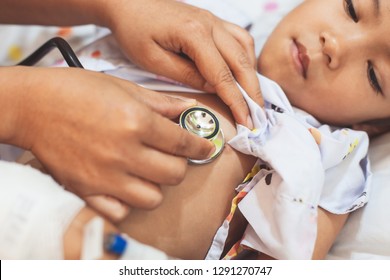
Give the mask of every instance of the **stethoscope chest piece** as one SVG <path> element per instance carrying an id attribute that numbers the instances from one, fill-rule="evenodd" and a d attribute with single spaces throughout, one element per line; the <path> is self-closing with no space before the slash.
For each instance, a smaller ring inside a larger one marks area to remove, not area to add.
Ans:
<path id="1" fill-rule="evenodd" d="M 225 141 L 223 133 L 220 127 L 219 121 L 215 114 L 205 107 L 196 106 L 188 109 L 183 112 L 180 116 L 179 120 L 179 124 L 181 127 L 194 134 L 209 140 L 214 144 L 216 148 L 214 153 L 208 159 L 200 160 L 188 159 L 190 163 L 199 164 L 204 164 L 213 161 L 216 157 L 220 155 L 224 147 Z"/>

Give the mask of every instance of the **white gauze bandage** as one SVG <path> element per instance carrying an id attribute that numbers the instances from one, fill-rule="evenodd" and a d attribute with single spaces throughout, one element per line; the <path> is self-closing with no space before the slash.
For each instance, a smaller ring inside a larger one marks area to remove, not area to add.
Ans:
<path id="1" fill-rule="evenodd" d="M 65 190 L 50 177 L 31 167 L 10 162 L 0 161 L 0 259 L 64 259 L 63 236 L 70 223 L 85 204 L 79 197 Z"/>

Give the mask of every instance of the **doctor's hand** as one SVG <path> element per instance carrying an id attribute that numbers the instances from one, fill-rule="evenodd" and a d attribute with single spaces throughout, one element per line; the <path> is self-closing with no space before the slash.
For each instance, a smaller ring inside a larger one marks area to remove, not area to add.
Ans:
<path id="1" fill-rule="evenodd" d="M 121 201 L 130 206 L 144 208 L 154 208 L 162 201 L 159 184 L 174 185 L 179 183 L 185 175 L 187 164 L 187 158 L 205 159 L 215 149 L 209 141 L 193 135 L 181 128 L 169 119 L 177 116 L 183 111 L 197 102 L 193 100 L 185 101 L 149 91 L 129 82 L 103 74 L 75 68 L 58 68 L 50 69 L 42 68 L 12 67 L 5 72 L 18 79 L 17 85 L 27 84 L 28 86 L 21 89 L 23 98 L 18 104 L 17 122 L 13 125 L 19 129 L 13 133 L 9 143 L 20 146 L 31 151 L 41 163 L 46 171 L 57 181 L 71 191 L 83 198 L 100 195 L 105 195 Z"/>
<path id="2" fill-rule="evenodd" d="M 235 82 L 237 80 L 240 84 L 257 103 L 264 104 L 255 70 L 256 61 L 253 38 L 243 29 L 220 19 L 206 11 L 177 1 L 157 0 L 151 0 L 146 2 L 142 0 L 122 0 L 107 4 L 106 15 L 106 24 L 112 31 L 123 50 L 132 61 L 145 69 L 189 85 L 195 88 L 212 93 L 216 92 L 229 107 L 238 123 L 252 127 L 249 110 Z"/>

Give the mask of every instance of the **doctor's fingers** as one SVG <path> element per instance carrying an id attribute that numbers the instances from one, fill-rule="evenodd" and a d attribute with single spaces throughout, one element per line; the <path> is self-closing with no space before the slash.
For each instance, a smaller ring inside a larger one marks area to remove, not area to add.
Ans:
<path id="1" fill-rule="evenodd" d="M 249 60 L 249 63 L 255 70 L 257 65 L 257 60 L 255 50 L 255 46 L 253 37 L 252 37 L 248 31 L 235 24 L 226 21 L 222 21 L 225 28 L 240 44 L 245 51 L 247 55 Z"/>
<path id="2" fill-rule="evenodd" d="M 215 150 L 215 146 L 209 141 L 193 134 L 182 128 L 177 124 L 160 115 L 156 114 L 155 115 L 154 119 L 149 119 L 147 129 L 143 134 L 141 140 L 144 144 L 154 149 L 156 149 L 170 155 L 185 157 L 185 158 L 202 159 L 208 158 Z"/>
<path id="3" fill-rule="evenodd" d="M 254 101 L 262 106 L 264 102 L 262 96 L 259 82 L 256 70 L 256 59 L 253 39 L 247 31 L 238 26 L 228 22 L 224 22 L 225 29 L 230 32 L 216 32 L 214 36 L 215 38 L 215 42 L 221 54 L 227 63 L 235 78 L 240 85 Z"/>
<path id="4" fill-rule="evenodd" d="M 184 111 L 190 107 L 197 105 L 198 103 L 196 99 L 180 97 L 172 96 L 166 94 L 161 92 L 156 92 L 141 88 L 142 92 L 133 92 L 134 96 L 139 100 L 148 105 L 151 109 L 160 114 L 170 119 L 173 119 L 177 117 Z"/>
<path id="5" fill-rule="evenodd" d="M 124 219 L 130 212 L 131 208 L 120 200 L 108 195 L 90 195 L 83 198 L 88 205 L 92 208 L 106 217 L 110 220 L 114 222 L 118 222 Z"/>
<path id="6" fill-rule="evenodd" d="M 204 88 L 207 82 L 201 74 L 192 60 L 188 58 L 185 54 L 181 53 L 177 50 L 155 42 L 151 46 L 144 51 L 148 52 L 142 62 L 138 63 L 144 68 L 149 71 L 174 80 L 182 84 L 187 85 L 193 88 L 209 92 L 216 92 L 212 87 Z"/>
<path id="7" fill-rule="evenodd" d="M 168 154 L 149 147 L 141 148 L 129 161 L 127 165 L 127 172 L 131 175 L 151 182 L 160 185 L 177 185 L 184 179 L 186 172 L 188 163 L 186 158 Z"/>
<path id="8" fill-rule="evenodd" d="M 123 165 L 120 167 L 112 168 L 108 167 L 103 169 L 90 184 L 88 189 L 82 187 L 82 184 L 73 183 L 71 187 L 67 187 L 67 189 L 84 199 L 91 207 L 100 212 L 105 213 L 106 216 L 113 220 L 120 219 L 129 206 L 138 208 L 153 209 L 161 203 L 162 199 L 162 193 L 159 185 L 148 180 L 143 179 L 128 172 L 128 166 Z M 110 214 L 106 214 L 110 211 L 119 211 L 121 215 Z M 139 164 L 146 169 L 145 165 L 141 163 Z M 122 202 L 126 205 L 121 205 Z"/>
<path id="9" fill-rule="evenodd" d="M 246 75 L 250 77 L 255 77 L 255 70 L 250 64 L 250 60 L 242 47 L 232 35 L 225 29 L 220 26 L 216 26 L 212 31 L 211 36 L 207 36 L 201 32 L 195 33 L 191 39 L 182 48 L 184 53 L 193 60 L 202 75 L 210 86 L 215 89 L 218 95 L 231 110 L 236 121 L 241 124 L 251 127 L 251 122 L 249 116 L 249 109 L 237 85 L 232 71 L 239 74 L 241 79 Z"/>
<path id="10" fill-rule="evenodd" d="M 113 179 L 110 183 L 109 188 L 105 189 L 105 195 L 109 195 L 114 199 L 116 199 L 131 207 L 147 209 L 153 209 L 159 205 L 162 202 L 163 196 L 159 185 L 139 177 L 133 175 L 126 172 L 118 172 L 111 178 Z M 100 205 L 100 210 L 107 206 L 107 205 Z M 142 166 L 146 169 L 144 165 Z"/>

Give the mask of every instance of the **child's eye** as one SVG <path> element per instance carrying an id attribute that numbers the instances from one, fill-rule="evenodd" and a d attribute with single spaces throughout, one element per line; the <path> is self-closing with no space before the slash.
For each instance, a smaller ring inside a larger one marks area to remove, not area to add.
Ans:
<path id="1" fill-rule="evenodd" d="M 359 19 L 358 19 L 355 8 L 353 2 L 353 0 L 344 0 L 344 7 L 347 13 L 352 19 L 353 21 L 357 23 Z"/>
<path id="2" fill-rule="evenodd" d="M 378 81 L 373 65 L 371 61 L 368 61 L 367 72 L 368 79 L 371 86 L 375 91 L 377 93 L 383 95 L 383 92 L 381 87 Z"/>

